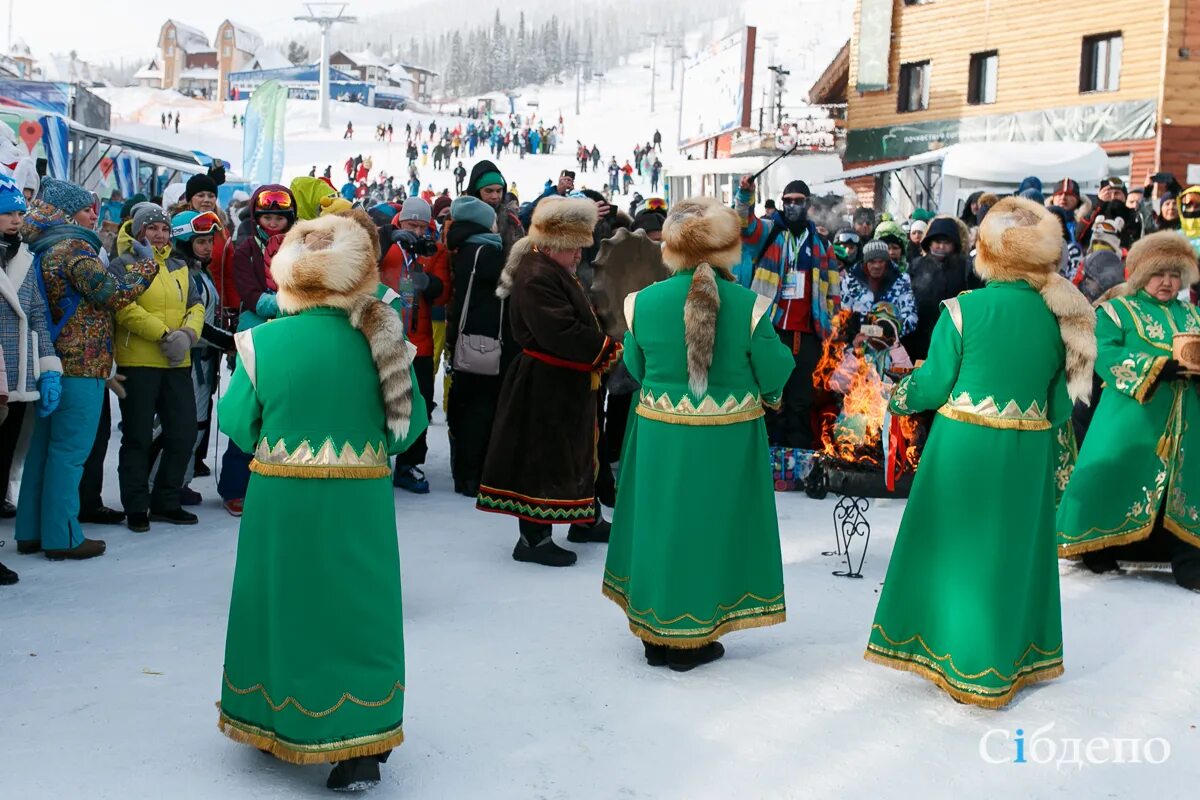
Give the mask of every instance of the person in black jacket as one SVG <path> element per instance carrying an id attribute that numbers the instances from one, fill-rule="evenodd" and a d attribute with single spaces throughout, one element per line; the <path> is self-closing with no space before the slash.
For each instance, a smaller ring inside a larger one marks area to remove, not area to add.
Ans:
<path id="1" fill-rule="evenodd" d="M 453 298 L 447 314 L 447 353 L 454 353 L 461 327 L 462 334 L 501 339 L 500 373 L 493 375 L 476 374 L 455 368 L 446 410 L 451 443 L 451 468 L 457 493 L 474 498 L 477 494 L 504 375 L 519 350 L 509 328 L 507 305 L 496 296 L 496 288 L 506 260 L 501 236 L 496 231 L 496 212 L 492 205 L 472 196 L 464 195 L 452 202 L 447 244 L 452 254 Z"/>
<path id="2" fill-rule="evenodd" d="M 940 305 L 942 301 L 956 296 L 964 291 L 981 287 L 982 283 L 975 274 L 968 260 L 963 253 L 963 241 L 966 236 L 965 224 L 951 217 L 940 216 L 932 220 L 921 244 L 923 255 L 910 262 L 908 271 L 916 303 L 918 321 L 915 330 L 903 339 L 903 345 L 913 360 L 927 358 L 932 333 L 940 314 Z"/>

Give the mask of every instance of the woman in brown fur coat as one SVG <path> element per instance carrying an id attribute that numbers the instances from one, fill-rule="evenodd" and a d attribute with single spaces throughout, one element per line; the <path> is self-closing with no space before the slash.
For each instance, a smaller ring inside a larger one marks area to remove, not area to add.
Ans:
<path id="1" fill-rule="evenodd" d="M 591 246 L 598 208 L 591 200 L 546 198 L 536 208 L 528 236 L 514 245 L 500 279 L 497 295 L 508 299 L 512 333 L 521 350 L 505 376 L 476 506 L 481 510 L 515 516 L 519 519 L 520 537 L 513 554 L 515 560 L 554 566 L 574 565 L 576 554 L 553 543 L 551 536 L 553 523 L 570 523 L 568 539 L 573 542 L 607 542 L 609 524 L 602 520 L 595 496 L 596 394 L 601 376 L 620 356 L 620 345 L 603 332 L 576 272 L 583 248 Z"/>

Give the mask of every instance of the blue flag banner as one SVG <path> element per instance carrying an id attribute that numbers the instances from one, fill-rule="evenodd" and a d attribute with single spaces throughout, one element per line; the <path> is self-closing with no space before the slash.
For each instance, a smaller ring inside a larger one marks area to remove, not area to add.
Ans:
<path id="1" fill-rule="evenodd" d="M 55 115 L 47 115 L 39 118 L 39 122 L 42 128 L 42 141 L 48 162 L 48 171 L 50 176 L 56 179 L 67 181 L 71 179 L 70 173 L 69 144 L 69 130 L 66 122 L 62 117 Z"/>

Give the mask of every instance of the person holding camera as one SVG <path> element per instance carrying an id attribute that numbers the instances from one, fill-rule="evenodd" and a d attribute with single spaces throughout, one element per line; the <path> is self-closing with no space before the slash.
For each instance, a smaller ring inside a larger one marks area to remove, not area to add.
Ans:
<path id="1" fill-rule="evenodd" d="M 380 297 L 397 309 L 403 319 L 405 336 L 418 349 L 413 365 L 419 389 L 431 418 L 434 405 L 434 347 L 433 326 L 434 308 L 442 308 L 448 303 L 452 286 L 449 267 L 449 254 L 445 246 L 433 238 L 431 228 L 431 207 L 426 201 L 414 197 L 406 200 L 392 222 L 391 243 L 380 262 Z M 429 484 L 420 466 L 424 463 L 428 451 L 426 433 L 422 433 L 409 449 L 397 457 L 393 481 L 395 486 L 417 494 L 429 493 Z"/>

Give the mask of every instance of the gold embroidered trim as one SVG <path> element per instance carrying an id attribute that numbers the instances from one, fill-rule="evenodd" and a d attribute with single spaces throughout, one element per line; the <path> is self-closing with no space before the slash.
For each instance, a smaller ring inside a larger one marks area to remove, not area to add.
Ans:
<path id="1" fill-rule="evenodd" d="M 966 673 L 957 668 L 950 652 L 939 656 L 925 641 L 919 633 L 901 641 L 892 639 L 879 623 L 873 623 L 871 630 L 878 633 L 890 645 L 897 647 L 904 647 L 915 641 L 923 648 L 939 669 L 944 661 L 961 679 L 974 680 L 990 675 L 1001 681 L 1010 682 L 1031 665 L 1020 666 L 1032 652 L 1045 656 L 1056 656 L 1061 662 L 1062 643 L 1049 650 L 1043 649 L 1031 642 L 1021 656 L 1013 662 L 1015 671 L 1012 675 L 1005 675 L 994 667 L 975 673 Z M 892 653 L 887 648 L 869 643 L 867 647 L 884 653 Z M 904 651 L 894 651 L 904 658 L 919 657 Z M 983 687 L 976 687 L 984 691 L 989 691 Z"/>
<path id="2" fill-rule="evenodd" d="M 299 765 L 336 762 L 353 758 L 382 754 L 399 746 L 404 742 L 402 724 L 377 734 L 333 742 L 305 745 L 282 740 L 273 732 L 230 718 L 222 711 L 219 715 L 218 728 L 225 735 L 234 741 L 252 746 L 286 762 Z"/>
<path id="3" fill-rule="evenodd" d="M 959 686 L 952 683 L 945 675 L 916 656 L 909 654 L 892 654 L 885 649 L 869 644 L 863 658 L 869 662 L 901 671 L 910 672 L 925 678 L 952 697 L 964 703 L 992 709 L 1003 707 L 1009 703 L 1019 690 L 1027 686 L 1059 677 L 1065 672 L 1060 660 L 1028 666 L 1001 695 L 983 695 L 978 692 L 978 687 Z"/>
<path id="4" fill-rule="evenodd" d="M 1128 312 L 1134 324 L 1137 335 L 1148 345 L 1169 352 L 1173 351 L 1171 344 L 1161 341 L 1162 336 L 1156 338 L 1151 336 L 1151 332 L 1147 331 L 1140 314 L 1144 312 L 1134 306 L 1133 300 L 1128 297 L 1118 297 L 1111 302 L 1121 304 Z M 1165 312 L 1170 322 L 1174 328 L 1174 321 L 1171 316 L 1170 309 L 1166 309 Z M 1155 321 L 1156 325 L 1160 324 Z"/>
<path id="5" fill-rule="evenodd" d="M 309 479 L 354 479 L 361 480 L 385 478 L 392 474 L 389 466 L 369 467 L 316 467 L 281 465 L 264 463 L 252 458 L 249 466 L 250 472 L 269 477 Z"/>
<path id="6" fill-rule="evenodd" d="M 638 292 L 632 292 L 626 296 L 623 302 L 623 308 L 627 330 L 633 331 L 635 307 L 636 303 L 636 299 Z"/>
<path id="7" fill-rule="evenodd" d="M 722 636 L 734 631 L 779 624 L 787 621 L 783 604 L 745 609 L 719 617 L 722 621 L 707 629 L 678 629 L 671 631 L 656 628 L 632 617 L 627 600 L 620 590 L 607 584 L 602 584 L 602 594 L 615 603 L 625 612 L 631 632 L 638 638 L 649 643 L 684 649 L 695 649 L 717 640 Z"/>
<path id="8" fill-rule="evenodd" d="M 1168 357 L 1156 357 L 1151 365 L 1149 370 L 1142 380 L 1137 389 L 1132 395 L 1133 399 L 1140 404 L 1144 404 L 1149 394 L 1154 387 L 1158 377 L 1168 361 Z"/>
<path id="9" fill-rule="evenodd" d="M 261 467 L 301 468 L 305 474 L 290 474 L 294 477 L 311 477 L 310 468 L 319 468 L 332 471 L 331 477 L 346 477 L 358 470 L 372 470 L 376 472 L 389 467 L 386 445 L 382 441 L 377 444 L 368 442 L 360 454 L 347 441 L 342 445 L 340 451 L 336 450 L 332 439 L 327 437 L 318 450 L 314 452 L 308 439 L 303 440 L 299 446 L 289 453 L 285 440 L 280 438 L 272 448 L 268 440 L 265 436 L 260 442 L 253 455 Z M 259 474 L 283 474 L 278 471 L 272 472 L 263 471 Z M 373 474 L 368 477 L 378 477 Z"/>
<path id="10" fill-rule="evenodd" d="M 1200 535 L 1193 531 L 1187 529 L 1168 516 L 1164 515 L 1163 521 L 1163 525 L 1165 529 L 1173 534 L 1178 538 L 1194 547 L 1200 547 Z"/>
<path id="11" fill-rule="evenodd" d="M 975 416 L 1031 421 L 1047 421 L 1047 410 L 1036 401 L 1032 402 L 1027 409 L 1022 410 L 1015 400 L 1009 400 L 1003 409 L 999 408 L 995 399 L 989 396 L 976 404 L 968 392 L 962 392 L 956 396 L 951 394 L 943 408 L 958 411 Z"/>
<path id="12" fill-rule="evenodd" d="M 1033 419 L 1013 419 L 980 415 L 958 410 L 948 406 L 944 406 L 938 409 L 938 414 L 953 420 L 979 426 L 997 429 L 1032 431 L 1040 431 L 1049 430 L 1052 426 L 1048 419 L 1039 420 Z"/>
<path id="13" fill-rule="evenodd" d="M 1105 311 L 1113 322 L 1119 328 L 1123 329 L 1123 325 L 1119 315 L 1116 311 L 1111 302 L 1108 302 L 1101 305 L 1100 308 Z"/>
<path id="14" fill-rule="evenodd" d="M 235 334 L 235 346 L 243 367 L 253 387 L 257 389 L 256 356 L 252 335 L 252 328 Z"/>
<path id="15" fill-rule="evenodd" d="M 752 337 L 761 320 L 767 313 L 774 303 L 772 298 L 759 295 L 756 299 L 752 309 L 750 330 Z"/>
<path id="16" fill-rule="evenodd" d="M 258 683 L 246 689 L 242 689 L 233 685 L 227 672 L 223 671 L 223 679 L 227 688 L 236 694 L 244 696 L 257 692 L 261 694 L 269 706 L 274 712 L 279 713 L 286 707 L 290 705 L 306 716 L 313 718 L 322 718 L 337 711 L 347 702 L 360 706 L 370 708 L 376 708 L 381 707 L 393 701 L 398 692 L 406 691 L 402 681 L 396 681 L 390 692 L 383 700 L 375 701 L 362 700 L 347 692 L 343 693 L 340 699 L 332 706 L 322 711 L 310 711 L 290 695 L 277 705 L 270 697 L 262 683 Z"/>
<path id="17" fill-rule="evenodd" d="M 1145 540 L 1149 537 L 1153 529 L 1154 523 L 1152 519 L 1151 522 L 1127 533 L 1115 533 L 1083 541 L 1058 544 L 1058 555 L 1062 558 L 1072 558 L 1083 554 Z M 1059 531 L 1058 536 L 1060 540 L 1070 538 L 1064 533 Z M 1093 529 L 1077 538 L 1087 537 L 1097 529 Z"/>
<path id="18" fill-rule="evenodd" d="M 653 391 L 642 390 L 637 411 L 638 415 L 648 419 L 672 424 L 691 425 L 728 425 L 749 421 L 764 416 L 761 399 L 757 394 L 747 392 L 740 401 L 732 394 L 719 406 L 711 395 L 706 395 L 697 407 L 686 394 L 679 403 L 673 403 L 667 393 L 655 398 Z"/>

